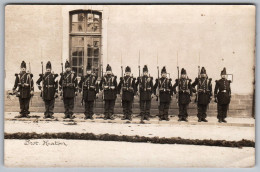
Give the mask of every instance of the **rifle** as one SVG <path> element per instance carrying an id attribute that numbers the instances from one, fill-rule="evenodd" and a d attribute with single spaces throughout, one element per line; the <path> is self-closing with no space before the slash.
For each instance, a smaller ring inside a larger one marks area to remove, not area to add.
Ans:
<path id="1" fill-rule="evenodd" d="M 61 92 L 60 95 L 61 97 L 61 101 L 63 98 L 63 81 L 64 77 L 62 80 L 61 88 Z M 60 73 L 61 77 L 63 76 L 63 63 L 61 63 L 62 71 L 61 75 Z"/>
<path id="2" fill-rule="evenodd" d="M 178 90 L 176 96 L 177 104 L 178 106 L 179 101 L 179 97 L 180 85 L 180 81 L 179 72 L 178 59 L 178 51 L 177 53 L 177 66 L 178 80 Z"/>
<path id="3" fill-rule="evenodd" d="M 123 82 L 124 78 L 122 77 L 124 76 L 123 73 L 122 58 L 122 52 L 121 54 L 121 74 L 122 82 Z M 124 84 L 124 83 L 121 83 L 121 91 L 120 89 L 121 94 L 121 98 L 123 93 L 123 89 L 122 86 L 123 88 L 122 84 Z M 122 99 L 121 101 L 121 108 L 122 106 Z"/>
<path id="4" fill-rule="evenodd" d="M 30 88 L 30 92 L 32 87 L 31 84 L 32 79 L 31 76 L 31 70 L 30 61 L 29 64 L 29 73 L 30 77 L 28 78 L 30 78 L 29 82 Z M 32 99 L 33 95 L 31 95 L 30 101 L 32 106 Z"/>
<path id="5" fill-rule="evenodd" d="M 141 80 L 140 75 L 140 50 L 139 52 L 139 60 L 138 64 L 139 72 L 139 81 Z M 139 83 L 138 87 L 138 91 L 140 95 L 140 84 L 142 83 Z"/>
<path id="6" fill-rule="evenodd" d="M 81 80 L 82 88 L 81 89 L 82 93 L 82 97 L 81 104 L 83 107 L 84 101 L 83 99 L 85 98 L 83 98 L 84 96 L 83 88 L 84 84 L 84 82 L 83 84 Z M 82 68 L 83 74 L 82 73 L 83 77 L 84 79 L 84 69 L 82 64 Z"/>
<path id="7" fill-rule="evenodd" d="M 102 80 L 104 80 L 103 76 L 103 64 L 99 65 L 101 66 L 101 76 L 101 82 L 103 82 L 102 84 L 102 99 L 101 97 L 102 101 L 102 109 L 104 106 L 104 102 L 103 104 L 104 96 L 104 88 L 103 84 L 104 86 L 104 81 L 103 81 Z"/>
<path id="8" fill-rule="evenodd" d="M 157 69 L 158 73 L 157 80 L 158 81 L 157 90 L 158 95 L 156 100 L 158 103 L 158 107 L 160 104 L 160 97 L 159 92 L 160 94 L 159 85 L 159 78 L 160 80 L 159 76 L 159 72 L 158 59 L 158 53 L 157 56 Z"/>
<path id="9" fill-rule="evenodd" d="M 198 72 L 198 80 L 200 77 L 200 52 L 199 54 L 199 59 Z M 198 102 L 198 89 L 199 89 L 197 84 L 197 93 L 196 94 L 195 103 Z"/>
<path id="10" fill-rule="evenodd" d="M 43 84 L 44 80 L 43 67 L 43 62 L 41 62 L 42 70 L 42 82 L 41 83 L 42 87 L 40 96 L 43 98 L 43 88 L 44 90 Z"/>

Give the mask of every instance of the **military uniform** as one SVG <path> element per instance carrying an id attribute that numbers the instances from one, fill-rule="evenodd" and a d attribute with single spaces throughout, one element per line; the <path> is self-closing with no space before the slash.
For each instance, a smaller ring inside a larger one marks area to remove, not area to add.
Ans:
<path id="1" fill-rule="evenodd" d="M 170 79 L 166 77 L 162 77 L 158 79 L 156 79 L 156 82 L 154 86 L 154 94 L 156 94 L 156 89 L 159 88 L 159 104 L 160 102 L 159 109 L 159 120 L 169 120 L 168 113 L 171 100 L 171 97 L 173 94 L 171 79 Z M 162 73 L 167 73 L 165 68 L 164 66 L 161 72 Z"/>
<path id="2" fill-rule="evenodd" d="M 132 106 L 134 98 L 134 96 L 136 93 L 136 89 L 135 80 L 137 79 L 131 76 L 123 76 L 125 77 L 120 77 L 120 82 L 118 85 L 118 93 L 119 95 L 121 90 L 122 92 L 122 99 L 123 115 L 124 115 L 122 119 L 123 120 L 127 119 L 132 120 Z M 129 66 L 127 66 L 125 70 L 125 72 L 131 72 L 131 70 Z"/>
<path id="3" fill-rule="evenodd" d="M 198 121 L 200 122 L 202 121 L 207 122 L 206 118 L 207 116 L 207 108 L 209 103 L 210 103 L 212 95 L 212 82 L 211 84 L 212 79 L 207 77 L 202 77 L 196 78 L 194 82 L 192 84 L 193 90 L 195 90 L 195 86 L 197 85 L 197 103 L 198 115 L 197 113 Z M 205 74 L 206 76 L 206 71 L 204 67 L 202 67 L 200 74 Z"/>
<path id="4" fill-rule="evenodd" d="M 20 116 L 17 117 L 30 117 L 29 115 L 30 113 L 29 108 L 29 104 L 31 97 L 32 99 L 34 89 L 34 85 L 32 77 L 34 75 L 25 71 L 21 71 L 19 74 L 15 74 L 15 81 L 14 86 L 12 90 L 15 91 L 18 86 L 18 90 L 16 96 L 19 97 L 20 109 Z M 21 67 L 26 69 L 26 63 L 23 61 L 22 60 Z"/>
<path id="5" fill-rule="evenodd" d="M 112 74 L 107 74 L 103 76 L 99 85 L 100 89 L 104 91 L 103 94 L 103 98 L 105 102 L 104 113 L 105 116 L 104 117 L 105 121 L 107 119 L 114 119 L 113 117 L 114 111 L 115 101 L 117 97 L 117 76 L 115 76 Z M 106 71 L 111 71 L 112 73 L 112 69 L 110 65 L 109 67 L 109 63 L 106 68 Z"/>
<path id="6" fill-rule="evenodd" d="M 137 78 L 136 87 L 140 86 L 139 87 L 140 105 L 140 111 L 141 121 L 145 120 L 149 120 L 150 115 L 151 103 L 152 96 L 153 90 L 153 77 L 147 76 L 142 76 Z M 148 69 L 146 65 L 145 65 L 143 69 L 143 72 L 148 72 Z"/>
<path id="7" fill-rule="evenodd" d="M 53 111 L 54 109 L 55 97 L 57 97 L 58 91 L 58 83 L 56 80 L 56 79 L 58 76 L 58 74 L 56 74 L 49 72 L 45 72 L 45 74 L 40 74 L 39 76 L 41 77 L 37 80 L 36 84 L 38 85 L 39 90 L 42 90 L 41 95 L 45 104 L 45 109 L 44 118 L 54 118 L 53 116 L 54 112 Z M 46 69 L 51 69 L 51 63 L 49 62 L 47 62 L 46 67 Z M 42 81 L 43 83 L 43 89 L 40 84 Z"/>
<path id="8" fill-rule="evenodd" d="M 77 80 L 75 73 L 72 71 L 67 71 L 63 73 L 62 72 L 61 77 L 59 83 L 59 84 L 61 87 L 63 94 L 63 99 L 65 111 L 65 117 L 63 118 L 73 118 L 74 103 L 74 99 L 76 95 L 78 83 Z M 65 67 L 66 68 L 70 68 L 70 63 L 67 61 L 66 60 Z"/>
<path id="9" fill-rule="evenodd" d="M 178 85 L 178 92 L 177 96 L 179 109 L 179 113 L 178 118 L 179 116 L 179 121 L 187 121 L 188 114 L 187 111 L 188 106 L 191 101 L 192 90 L 191 83 L 191 79 L 189 79 L 186 77 L 187 78 L 183 78 L 177 79 L 176 78 L 175 83 L 173 86 L 173 90 L 175 94 L 177 93 L 176 88 Z M 186 70 L 183 68 L 182 67 L 181 74 L 182 75 L 186 75 Z"/>
<path id="10" fill-rule="evenodd" d="M 227 112 L 228 108 L 231 98 L 231 90 L 230 85 L 231 81 L 224 78 L 223 78 L 219 80 L 216 80 L 216 86 L 215 84 L 214 94 L 215 100 L 217 103 L 217 109 L 218 113 L 217 117 L 219 120 L 219 122 L 226 122 L 225 118 L 227 117 Z M 222 72 L 221 70 L 221 75 L 226 75 L 226 69 L 224 68 Z"/>
<path id="11" fill-rule="evenodd" d="M 81 79 L 79 83 L 79 88 L 81 93 L 81 91 L 83 92 L 82 97 L 82 104 L 84 101 L 85 106 L 85 110 L 84 115 L 85 113 L 85 119 L 93 119 L 93 114 L 94 114 L 93 110 L 94 102 L 96 98 L 96 94 L 98 93 L 98 86 L 96 82 L 97 81 L 97 77 L 95 75 L 91 74 L 87 74 L 87 75 L 81 77 Z M 91 67 L 89 63 L 86 70 L 91 70 Z"/>

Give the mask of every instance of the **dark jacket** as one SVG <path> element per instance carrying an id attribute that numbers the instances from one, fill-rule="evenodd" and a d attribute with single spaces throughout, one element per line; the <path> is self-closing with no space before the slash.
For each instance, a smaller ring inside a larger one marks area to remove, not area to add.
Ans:
<path id="1" fill-rule="evenodd" d="M 189 98 L 193 95 L 192 94 L 191 79 L 181 78 L 182 79 L 177 79 L 175 80 L 175 84 L 173 86 L 173 90 L 175 94 L 178 93 L 177 97 L 178 99 L 178 103 L 181 104 L 186 104 L 190 103 L 191 99 Z M 176 87 L 180 87 L 178 89 L 178 91 L 176 91 Z"/>
<path id="2" fill-rule="evenodd" d="M 83 97 L 82 97 L 84 101 L 94 101 L 96 98 L 96 94 L 99 92 L 97 83 L 96 80 L 97 82 L 97 77 L 93 75 L 84 75 L 86 76 L 82 76 L 80 81 L 79 84 L 79 88 L 80 92 L 83 91 Z"/>
<path id="3" fill-rule="evenodd" d="M 65 73 L 61 74 L 61 77 L 59 83 L 59 84 L 61 87 L 63 91 L 63 98 L 73 98 L 75 97 L 75 93 L 77 90 L 78 83 L 77 78 L 74 72 L 70 71 L 72 72 L 63 72 Z"/>
<path id="4" fill-rule="evenodd" d="M 216 83 L 214 93 L 214 97 L 217 98 L 218 102 L 218 104 L 222 105 L 223 104 L 229 104 L 231 99 L 231 90 L 230 85 L 231 81 L 226 79 L 219 79 L 221 80 L 216 80 Z"/>
<path id="5" fill-rule="evenodd" d="M 164 78 L 160 78 L 158 82 L 158 79 L 156 79 L 156 82 L 154 86 L 154 94 L 156 94 L 157 87 L 158 89 L 159 87 L 159 96 L 160 102 L 170 102 L 171 100 L 171 96 L 173 95 L 172 82 L 171 84 L 172 79 Z"/>
<path id="6" fill-rule="evenodd" d="M 99 85 L 100 90 L 104 90 L 104 100 L 115 100 L 117 97 L 117 76 L 111 75 L 105 75 L 101 80 L 100 84 Z"/>
<path id="7" fill-rule="evenodd" d="M 153 92 L 153 77 L 146 76 L 142 76 L 137 78 L 136 87 L 139 91 L 140 96 L 140 100 L 142 101 L 151 100 L 151 96 Z"/>
<path id="8" fill-rule="evenodd" d="M 212 82 L 211 84 L 212 79 L 207 77 L 203 78 L 196 78 L 194 82 L 192 84 L 193 89 L 195 89 L 195 86 L 197 86 L 197 93 L 198 99 L 197 103 L 202 105 L 206 105 L 210 103 L 212 94 Z"/>
<path id="9" fill-rule="evenodd" d="M 37 80 L 36 84 L 39 86 L 40 86 L 40 83 L 43 82 L 42 93 L 44 95 L 41 95 L 44 100 L 51 100 L 55 98 L 55 93 L 58 93 L 58 82 L 55 80 L 58 76 L 58 74 L 54 74 L 50 72 L 46 72 L 46 73 L 42 75 L 43 74 L 38 75 L 41 77 Z"/>
<path id="10" fill-rule="evenodd" d="M 25 72 L 20 72 L 19 74 L 15 74 L 15 81 L 14 85 L 13 90 L 16 90 L 17 86 L 18 88 L 17 96 L 21 98 L 30 98 L 31 96 L 30 92 L 33 91 L 34 91 L 34 85 L 32 77 L 33 77 L 33 74 Z"/>
<path id="11" fill-rule="evenodd" d="M 136 93 L 136 87 L 135 82 L 136 78 L 129 76 L 123 76 L 125 77 L 120 77 L 120 81 L 118 85 L 118 89 L 117 87 L 118 94 L 122 93 L 122 100 L 125 101 L 133 101 L 134 97 L 134 96 Z"/>

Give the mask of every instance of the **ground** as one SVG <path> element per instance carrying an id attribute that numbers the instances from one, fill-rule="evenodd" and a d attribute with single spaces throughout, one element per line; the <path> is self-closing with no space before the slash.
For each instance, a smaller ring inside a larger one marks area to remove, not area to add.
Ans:
<path id="1" fill-rule="evenodd" d="M 5 165 L 13 167 L 111 167 L 253 167 L 255 162 L 255 148 L 251 147 L 233 148 L 225 147 L 194 145 L 168 144 L 139 143 L 104 141 L 78 140 L 56 139 L 33 139 L 31 140 L 5 139 Z M 162 121 L 159 122 L 157 118 L 153 118 L 145 124 L 140 124 L 140 119 L 135 117 L 131 123 L 117 119 L 113 121 L 107 120 L 107 121 L 95 116 L 95 120 L 84 120 L 83 115 L 79 115 L 72 121 L 62 119 L 63 114 L 55 114 L 56 119 L 52 120 L 46 120 L 42 118 L 43 114 L 30 114 L 35 117 L 28 119 L 15 119 L 14 116 L 18 113 L 5 113 L 5 133 L 29 132 L 46 133 L 77 132 L 77 133 L 112 134 L 120 135 L 153 137 L 157 136 L 163 138 L 180 137 L 186 139 L 197 139 L 201 140 L 206 139 L 218 140 L 237 141 L 244 139 L 255 141 L 254 118 L 227 118 L 228 123 L 218 123 L 216 118 L 212 117 L 208 117 L 209 123 L 198 123 L 196 117 L 190 117 L 188 123 L 184 122 L 177 122 L 177 117 L 171 117 L 170 122 Z"/>

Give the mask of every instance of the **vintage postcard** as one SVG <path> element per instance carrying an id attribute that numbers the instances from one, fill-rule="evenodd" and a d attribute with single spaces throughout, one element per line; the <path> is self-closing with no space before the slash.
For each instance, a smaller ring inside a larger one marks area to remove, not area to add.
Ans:
<path id="1" fill-rule="evenodd" d="M 254 5 L 32 5 L 18 4 L 5 6 L 5 67 L 4 162 L 6 167 L 145 167 L 156 168 L 195 167 L 219 168 L 240 167 L 255 167 L 255 45 L 256 11 Z"/>

